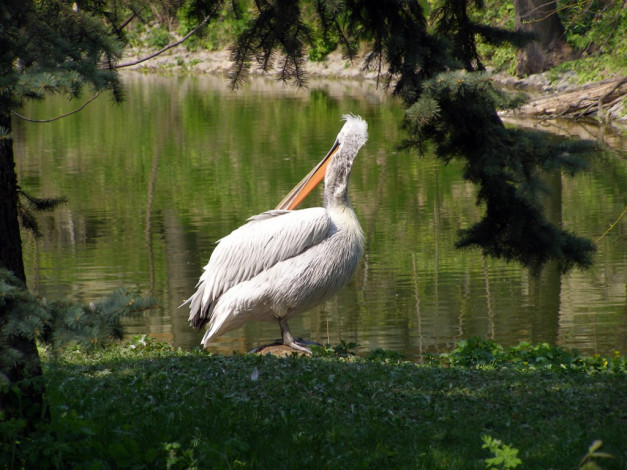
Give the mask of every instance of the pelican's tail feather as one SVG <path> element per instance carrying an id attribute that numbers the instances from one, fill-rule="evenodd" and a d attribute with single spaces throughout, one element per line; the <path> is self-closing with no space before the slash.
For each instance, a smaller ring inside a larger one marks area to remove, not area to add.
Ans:
<path id="1" fill-rule="evenodd" d="M 209 312 L 211 308 L 211 304 L 203 306 L 203 302 L 202 302 L 204 291 L 204 284 L 200 284 L 194 294 L 186 301 L 181 306 L 189 304 L 190 312 L 188 320 L 191 326 L 200 329 L 209 321 L 210 317 Z"/>

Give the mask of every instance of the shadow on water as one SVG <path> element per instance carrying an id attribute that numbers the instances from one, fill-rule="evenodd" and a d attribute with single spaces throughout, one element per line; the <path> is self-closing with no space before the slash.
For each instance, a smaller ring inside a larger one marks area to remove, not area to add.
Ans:
<path id="1" fill-rule="evenodd" d="M 99 99 L 79 114 L 45 125 L 15 122 L 17 170 L 22 186 L 37 196 L 67 196 L 69 204 L 41 219 L 43 238 L 36 240 L 24 235 L 25 257 L 30 288 L 47 298 L 69 297 L 87 302 L 123 285 L 157 297 L 162 307 L 128 323 L 129 334 L 147 334 L 185 348 L 197 347 L 202 335 L 188 327 L 186 309 L 177 308 L 191 294 L 216 241 L 255 214 L 274 207 L 289 189 L 326 153 L 341 126 L 340 115 L 349 112 L 362 115 L 369 123 L 370 139 L 358 157 L 351 176 L 350 197 L 366 235 L 366 253 L 356 275 L 337 297 L 291 321 L 293 333 L 322 343 L 357 342 L 363 350 L 379 347 L 403 352 L 409 358 L 451 349 L 457 340 L 471 336 L 489 337 L 505 345 L 526 341 L 554 343 L 588 352 L 625 351 L 627 315 L 627 220 L 622 220 L 599 243 L 593 269 L 562 276 L 551 265 L 536 279 L 521 267 L 482 257 L 480 252 L 454 249 L 457 232 L 480 218 L 482 208 L 475 205 L 476 187 L 462 179 L 459 161 L 444 166 L 429 155 L 421 157 L 399 151 L 401 107 L 370 82 L 313 81 L 308 89 L 295 90 L 258 78 L 238 93 L 229 91 L 227 81 L 218 77 L 165 77 L 125 74 L 127 101 L 120 106 Z M 619 156 L 604 156 L 590 163 L 591 171 L 572 178 L 557 173 L 546 176 L 553 195 L 545 204 L 552 219 L 567 228 L 596 240 L 617 218 L 627 203 L 627 162 Z M 244 351 L 280 336 L 277 324 L 250 324 L 218 339 L 210 350 L 219 352 Z M 51 117 L 74 106 L 60 98 L 30 105 L 24 112 L 33 117 Z M 306 206 L 320 205 L 320 191 L 306 200 Z M 612 145 L 627 149 L 623 140 L 612 137 Z"/>

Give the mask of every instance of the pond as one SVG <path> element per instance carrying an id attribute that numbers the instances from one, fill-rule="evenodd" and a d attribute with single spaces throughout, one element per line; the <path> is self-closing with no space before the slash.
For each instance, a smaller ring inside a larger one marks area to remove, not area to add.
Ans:
<path id="1" fill-rule="evenodd" d="M 126 101 L 119 105 L 102 96 L 79 113 L 45 125 L 14 120 L 17 173 L 24 190 L 39 197 L 65 196 L 69 202 L 52 212 L 38 215 L 42 236 L 38 239 L 22 234 L 29 289 L 49 299 L 69 298 L 89 303 L 122 286 L 154 297 L 160 306 L 126 322 L 128 335 L 146 334 L 184 348 L 198 347 L 202 334 L 187 325 L 188 309 L 178 307 L 191 293 L 217 241 L 253 215 L 274 207 L 329 149 L 341 127 L 341 115 L 352 111 L 368 121 L 370 138 L 354 165 L 348 192 L 366 236 L 365 255 L 354 278 L 335 298 L 289 322 L 294 335 L 324 343 L 355 342 L 361 352 L 376 348 L 399 351 L 412 360 L 426 353 L 449 351 L 458 340 L 477 335 L 507 346 L 523 341 L 552 343 L 590 353 L 624 352 L 627 340 L 627 216 L 599 241 L 593 268 L 561 276 L 549 266 L 537 279 L 520 266 L 482 256 L 479 250 L 458 250 L 454 246 L 458 231 L 478 220 L 483 209 L 475 204 L 476 187 L 462 179 L 459 161 L 445 166 L 429 154 L 422 157 L 397 149 L 404 135 L 399 128 L 403 108 L 371 82 L 311 81 L 307 89 L 296 90 L 257 77 L 237 93 L 220 77 L 167 77 L 124 73 Z M 627 160 L 615 154 L 590 161 L 591 170 L 575 177 L 553 176 L 551 184 L 556 190 L 551 212 L 564 227 L 597 241 L 616 220 L 627 203 Z M 242 352 L 280 337 L 278 324 L 252 323 L 215 340 L 210 352 Z M 32 118 L 48 118 L 74 109 L 79 104 L 58 98 L 28 105 L 22 112 Z M 316 189 L 302 207 L 321 205 L 321 191 Z"/>

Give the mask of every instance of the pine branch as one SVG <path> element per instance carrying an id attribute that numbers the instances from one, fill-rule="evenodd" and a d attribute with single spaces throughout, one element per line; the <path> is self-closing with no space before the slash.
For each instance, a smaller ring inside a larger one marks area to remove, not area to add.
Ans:
<path id="1" fill-rule="evenodd" d="M 18 194 L 24 197 L 28 203 L 31 209 L 38 211 L 49 211 L 55 209 L 59 205 L 67 202 L 67 199 L 65 197 L 51 198 L 37 198 L 28 194 L 20 188 L 18 188 Z"/>
<path id="2" fill-rule="evenodd" d="M 39 226 L 35 218 L 32 213 L 21 206 L 18 206 L 18 216 L 20 224 L 24 229 L 31 233 L 37 238 L 41 237 L 42 235 L 39 229 Z"/>
<path id="3" fill-rule="evenodd" d="M 41 301 L 29 292 L 23 282 L 6 269 L 0 267 L 0 307 L 2 311 L 0 318 L 0 385 L 8 384 L 10 371 L 16 367 L 27 367 L 29 359 L 15 345 L 19 343 L 19 339 L 31 339 L 37 337 L 43 333 L 51 318 L 50 314 Z"/>
<path id="4" fill-rule="evenodd" d="M 457 247 L 479 247 L 487 255 L 521 263 L 537 273 L 547 261 L 555 261 L 563 273 L 574 267 L 585 268 L 590 267 L 595 248 L 591 241 L 564 230 L 547 220 L 541 201 L 547 190 L 541 174 L 551 170 L 558 170 L 573 174 L 586 168 L 585 157 L 600 151 L 597 143 L 586 141 L 559 141 L 545 133 L 505 128 L 495 112 L 500 93 L 493 89 L 486 75 L 478 73 L 449 72 L 441 74 L 430 80 L 424 81 L 421 95 L 406 112 L 404 125 L 409 135 L 404 146 L 421 150 L 426 142 L 432 142 L 437 156 L 446 163 L 456 156 L 465 160 L 464 178 L 479 185 L 477 203 L 485 206 L 485 213 L 480 221 L 461 231 Z"/>
<path id="5" fill-rule="evenodd" d="M 80 305 L 66 301 L 61 301 L 50 304 L 51 319 L 43 339 L 47 343 L 52 345 L 55 350 L 74 344 L 78 344 L 88 349 L 106 346 L 112 342 L 123 338 L 123 330 L 122 319 L 131 316 L 140 314 L 148 309 L 154 308 L 156 303 L 153 299 L 139 296 L 124 289 L 118 289 L 103 299 L 96 302 Z"/>
<path id="6" fill-rule="evenodd" d="M 259 68 L 265 72 L 269 72 L 275 65 L 274 60 L 277 51 L 281 51 L 281 58 L 277 70 L 279 79 L 287 83 L 292 82 L 297 86 L 301 86 L 305 83 L 304 56 L 304 45 L 311 42 L 312 37 L 309 29 L 302 20 L 298 2 L 287 0 L 276 0 L 269 2 L 257 2 L 258 13 L 239 36 L 231 51 L 231 57 L 233 64 L 230 73 L 231 87 L 236 90 L 248 75 L 252 60 L 255 58 Z"/>
<path id="7" fill-rule="evenodd" d="M 52 210 L 61 204 L 67 202 L 66 198 L 62 197 L 56 198 L 37 198 L 30 195 L 18 187 L 17 190 L 18 196 L 22 196 L 18 200 L 18 216 L 21 226 L 25 229 L 30 232 L 36 237 L 40 237 L 41 235 L 38 224 L 32 211 L 48 211 Z M 26 205 L 22 202 L 25 201 Z"/>
<path id="8" fill-rule="evenodd" d="M 236 45 L 233 46 L 231 50 L 231 58 L 232 66 L 229 75 L 232 89 L 238 89 L 246 80 L 253 54 L 253 38 L 255 34 L 256 25 L 252 24 L 250 32 L 244 31 L 238 38 Z"/>
<path id="9" fill-rule="evenodd" d="M 523 47 L 531 41 L 535 39 L 535 35 L 529 32 L 520 30 L 518 31 L 510 31 L 488 25 L 473 24 L 473 31 L 480 36 L 485 42 L 494 46 L 500 46 L 510 44 L 516 47 Z"/>

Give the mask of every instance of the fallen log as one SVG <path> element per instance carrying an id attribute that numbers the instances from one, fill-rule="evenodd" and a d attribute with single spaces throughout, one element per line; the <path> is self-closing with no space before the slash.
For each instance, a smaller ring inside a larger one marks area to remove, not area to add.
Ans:
<path id="1" fill-rule="evenodd" d="M 613 79 L 586 85 L 578 89 L 536 98 L 518 108 L 514 112 L 503 113 L 503 115 L 522 115 L 551 118 L 561 117 L 574 118 L 590 117 L 594 116 L 603 122 L 620 119 L 624 105 L 623 101 L 627 94 L 627 77 L 622 77 L 617 79 Z"/>

